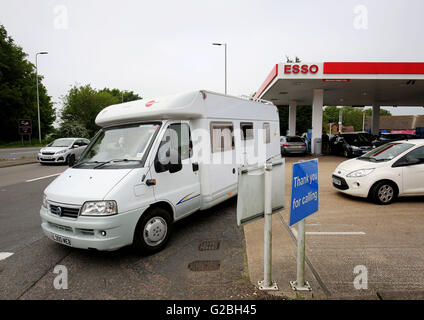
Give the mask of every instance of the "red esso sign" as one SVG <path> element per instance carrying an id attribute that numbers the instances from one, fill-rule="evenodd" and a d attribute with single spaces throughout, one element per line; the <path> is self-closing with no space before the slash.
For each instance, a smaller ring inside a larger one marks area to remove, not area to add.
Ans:
<path id="1" fill-rule="evenodd" d="M 288 65 L 284 65 L 284 73 L 287 74 L 292 74 L 290 73 L 296 74 L 300 73 L 305 74 L 309 73 L 313 74 L 317 73 L 319 69 L 317 65 L 300 65 L 296 64 L 290 65 L 286 64 Z"/>

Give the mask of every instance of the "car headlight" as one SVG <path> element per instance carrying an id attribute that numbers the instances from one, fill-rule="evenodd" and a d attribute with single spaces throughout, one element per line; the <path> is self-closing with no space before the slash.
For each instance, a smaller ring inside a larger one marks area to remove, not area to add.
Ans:
<path id="1" fill-rule="evenodd" d="M 47 209 L 48 209 L 48 204 L 47 197 L 44 193 L 43 197 L 42 206 Z"/>
<path id="2" fill-rule="evenodd" d="M 80 215 L 91 216 L 102 216 L 113 215 L 118 213 L 118 210 L 116 201 L 108 200 L 106 201 L 89 201 L 85 202 L 81 210 L 81 211 Z"/>
<path id="3" fill-rule="evenodd" d="M 57 151 L 56 154 L 63 154 L 67 152 L 67 149 L 63 149 L 65 150 Z"/>
<path id="4" fill-rule="evenodd" d="M 371 168 L 369 169 L 362 169 L 354 171 L 348 174 L 347 177 L 362 177 L 366 176 L 371 173 L 371 172 L 375 170 L 375 168 Z"/>

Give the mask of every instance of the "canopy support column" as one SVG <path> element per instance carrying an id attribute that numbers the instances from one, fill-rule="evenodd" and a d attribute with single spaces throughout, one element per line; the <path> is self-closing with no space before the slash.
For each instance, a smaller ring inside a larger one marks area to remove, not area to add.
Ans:
<path id="1" fill-rule="evenodd" d="M 323 112 L 323 103 L 324 89 L 314 89 L 313 92 L 312 116 L 312 129 L 311 152 L 313 154 L 320 154 L 322 150 L 315 150 L 315 139 L 319 138 L 320 139 L 322 138 L 322 134 Z"/>
<path id="2" fill-rule="evenodd" d="M 297 135 L 296 134 L 296 114 L 297 102 L 295 101 L 290 101 L 289 108 L 289 131 L 288 135 L 291 136 Z"/>

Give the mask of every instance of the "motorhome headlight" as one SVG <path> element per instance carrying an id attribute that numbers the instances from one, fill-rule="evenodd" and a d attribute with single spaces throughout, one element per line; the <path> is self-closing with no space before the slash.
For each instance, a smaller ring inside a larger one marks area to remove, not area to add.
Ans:
<path id="1" fill-rule="evenodd" d="M 44 193 L 43 197 L 42 206 L 47 209 L 48 207 L 47 197 Z"/>
<path id="2" fill-rule="evenodd" d="M 347 177 L 362 177 L 366 176 L 372 172 L 376 168 L 370 168 L 368 169 L 362 169 L 354 171 L 348 174 Z"/>
<path id="3" fill-rule="evenodd" d="M 108 200 L 106 201 L 89 201 L 85 202 L 81 210 L 81 211 L 80 215 L 91 216 L 102 216 L 113 215 L 118 213 L 117 205 L 116 201 Z"/>

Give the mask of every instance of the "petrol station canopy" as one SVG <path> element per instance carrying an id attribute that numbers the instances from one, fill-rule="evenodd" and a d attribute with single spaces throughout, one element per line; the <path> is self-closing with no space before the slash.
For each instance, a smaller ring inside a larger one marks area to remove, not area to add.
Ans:
<path id="1" fill-rule="evenodd" d="M 276 105 L 288 105 L 293 100 L 299 105 L 311 105 L 313 98 L 313 89 L 324 89 L 323 105 L 338 105 L 369 106 L 377 104 L 381 106 L 424 106 L 424 62 L 323 62 L 321 63 L 304 63 L 276 64 L 254 97 L 272 101 Z"/>
<path id="2" fill-rule="evenodd" d="M 380 106 L 424 106 L 424 62 L 321 62 L 319 63 L 280 63 L 275 65 L 255 95 L 255 97 L 271 101 L 278 106 L 289 106 L 289 135 L 296 135 L 296 105 L 312 105 L 312 142 L 311 149 L 312 153 L 320 154 L 320 150 L 315 148 L 315 141 L 319 149 L 319 140 L 322 134 L 322 112 L 323 106 L 373 106 L 371 130 L 373 134 L 379 134 Z"/>

